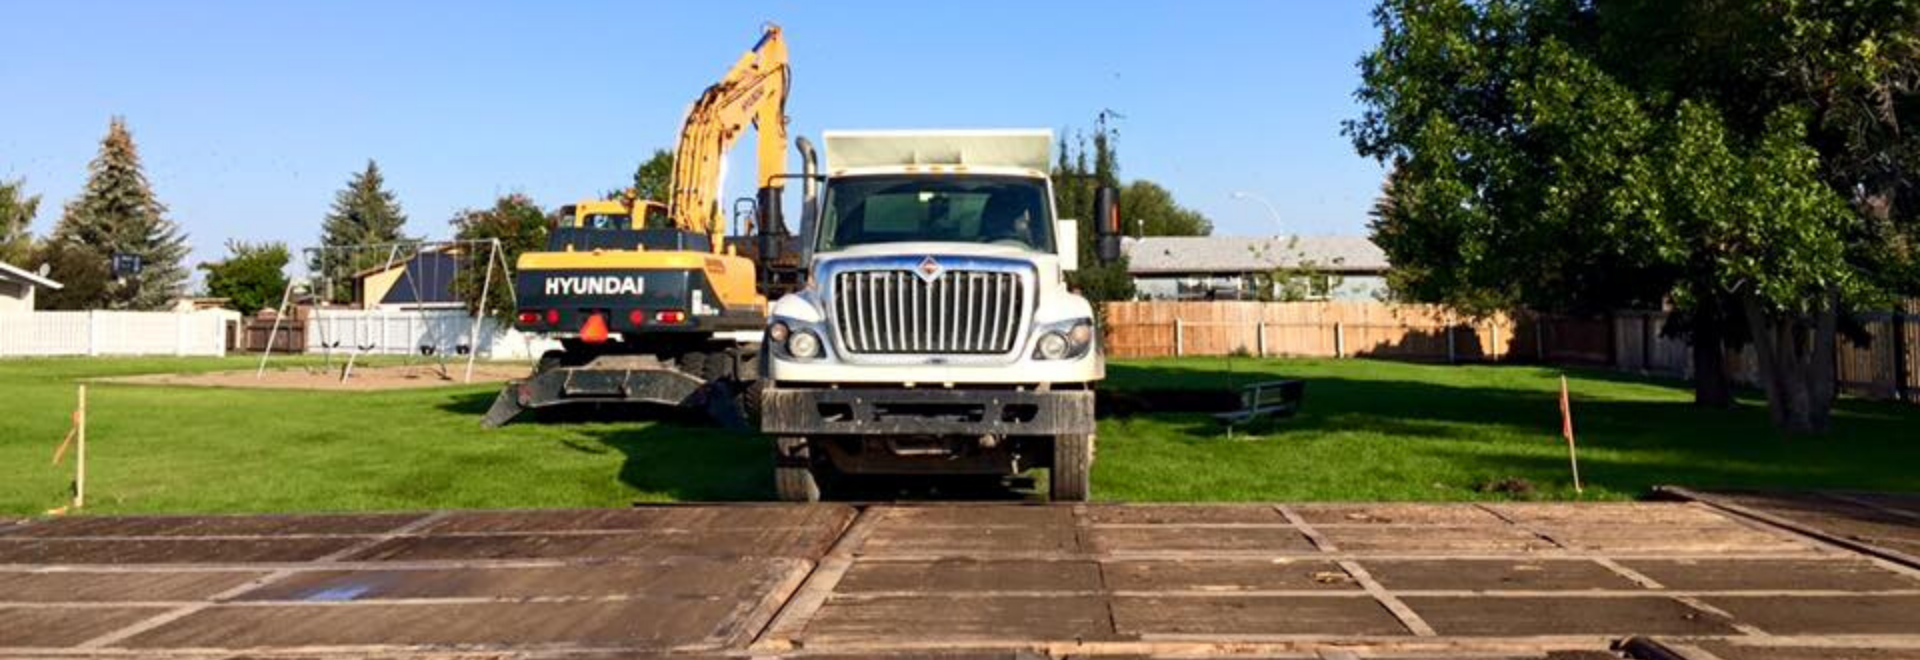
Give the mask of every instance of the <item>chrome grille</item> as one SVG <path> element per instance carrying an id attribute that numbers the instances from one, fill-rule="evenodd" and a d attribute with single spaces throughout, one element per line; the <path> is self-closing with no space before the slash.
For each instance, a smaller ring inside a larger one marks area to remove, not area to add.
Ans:
<path id="1" fill-rule="evenodd" d="M 950 270 L 929 281 L 908 270 L 843 271 L 836 276 L 833 308 L 838 345 L 849 354 L 1005 354 L 1014 349 L 1027 300 L 1023 279 L 1013 272 Z"/>

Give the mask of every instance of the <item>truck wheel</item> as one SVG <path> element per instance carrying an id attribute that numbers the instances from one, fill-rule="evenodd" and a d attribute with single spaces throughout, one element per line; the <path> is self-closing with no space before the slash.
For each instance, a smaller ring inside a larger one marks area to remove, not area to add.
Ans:
<path id="1" fill-rule="evenodd" d="M 819 502 L 822 498 L 822 491 L 805 438 L 797 437 L 776 437 L 776 460 L 774 470 L 776 493 L 781 502 Z"/>
<path id="2" fill-rule="evenodd" d="M 1090 492 L 1090 470 L 1093 458 L 1094 435 L 1088 434 L 1067 434 L 1055 436 L 1053 440 L 1053 461 L 1049 470 L 1050 476 L 1049 497 L 1053 502 L 1078 502 L 1087 500 Z"/>
<path id="3" fill-rule="evenodd" d="M 751 430 L 758 431 L 760 427 L 762 407 L 762 397 L 764 389 L 764 382 L 759 380 L 745 381 L 739 388 L 738 401 L 738 406 L 742 416 L 748 424 Z"/>

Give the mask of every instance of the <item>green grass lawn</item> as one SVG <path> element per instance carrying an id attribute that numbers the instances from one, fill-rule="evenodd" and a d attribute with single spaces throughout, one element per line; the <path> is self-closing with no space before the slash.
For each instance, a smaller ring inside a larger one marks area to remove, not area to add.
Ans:
<path id="1" fill-rule="evenodd" d="M 666 422 L 520 424 L 483 432 L 477 421 L 496 393 L 492 385 L 371 393 L 275 391 L 98 384 L 90 387 L 89 508 L 90 512 L 227 512 L 505 507 L 622 506 L 634 501 L 767 499 L 772 495 L 764 441 L 752 435 Z M 1304 414 L 1231 439 L 1205 414 L 1160 414 L 1102 421 L 1095 497 L 1112 500 L 1457 500 L 1509 497 L 1477 490 L 1480 484 L 1513 476 L 1529 481 L 1544 498 L 1573 499 L 1555 403 L 1559 370 L 1524 367 L 1448 367 L 1359 360 L 1232 360 L 1188 359 L 1110 364 L 1109 389 L 1228 387 L 1260 379 L 1291 376 L 1309 381 Z M 1829 437 L 1787 439 L 1769 430 L 1764 409 L 1751 399 L 1733 411 L 1694 410 L 1683 387 L 1600 372 L 1570 372 L 1587 499 L 1639 497 L 1651 484 L 1920 490 L 1920 406 L 1843 401 Z M 0 361 L 0 514 L 33 514 L 63 502 L 72 467 L 47 464 L 66 427 L 76 380 L 100 376 L 251 368 L 251 359 L 44 359 Z"/>

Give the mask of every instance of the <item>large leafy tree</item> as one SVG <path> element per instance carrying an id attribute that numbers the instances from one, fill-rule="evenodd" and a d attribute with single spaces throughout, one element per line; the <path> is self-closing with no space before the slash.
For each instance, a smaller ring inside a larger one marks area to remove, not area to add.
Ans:
<path id="1" fill-rule="evenodd" d="M 291 258 L 285 244 L 276 242 L 250 243 L 231 239 L 227 244 L 228 256 L 222 261 L 200 264 L 199 268 L 205 271 L 205 285 L 210 296 L 228 299 L 227 307 L 245 313 L 253 313 L 278 305 L 288 283 L 284 270 Z"/>
<path id="2" fill-rule="evenodd" d="M 403 228 L 407 219 L 396 197 L 386 186 L 383 175 L 376 162 L 370 159 L 363 170 L 352 175 L 345 188 L 338 191 L 330 210 L 323 220 L 320 249 L 308 254 L 308 268 L 325 282 L 332 283 L 334 302 L 345 302 L 352 296 L 351 275 L 356 271 L 383 263 L 390 257 L 392 244 L 405 242 Z"/>
<path id="3" fill-rule="evenodd" d="M 643 161 L 637 168 L 633 176 L 632 190 L 639 199 L 666 202 L 671 193 L 671 182 L 674 160 L 673 152 L 663 149 L 656 149 L 647 160 Z"/>
<path id="4" fill-rule="evenodd" d="M 1180 205 L 1170 190 L 1152 180 L 1136 179 L 1128 182 L 1121 190 L 1120 210 L 1127 226 L 1122 228 L 1123 233 L 1150 236 L 1203 236 L 1211 234 L 1212 222 L 1199 211 Z"/>
<path id="5" fill-rule="evenodd" d="M 115 279 L 99 290 L 97 299 L 81 300 L 72 295 L 62 297 L 80 307 L 147 310 L 164 308 L 183 291 L 188 275 L 184 260 L 188 250 L 184 235 L 166 215 L 167 208 L 157 200 L 142 169 L 137 149 L 123 118 L 114 117 L 96 158 L 89 164 L 89 176 L 81 195 L 69 203 L 49 240 L 63 245 L 57 250 L 65 263 L 85 256 L 104 260 L 118 254 L 136 257 L 142 266 L 139 273 Z"/>
<path id="6" fill-rule="evenodd" d="M 507 283 L 503 266 L 517 263 L 519 255 L 527 251 L 538 251 L 545 246 L 550 224 L 545 212 L 524 194 L 515 193 L 499 197 L 489 208 L 462 210 L 451 222 L 458 238 L 464 240 L 499 240 L 499 253 L 491 257 L 486 253 L 492 249 L 485 245 L 464 247 L 473 251 L 464 261 L 455 278 L 456 291 L 472 310 L 479 308 L 483 289 L 487 291 L 485 308 L 490 315 L 504 320 L 513 316 L 515 304 Z M 492 281 L 486 282 L 490 271 Z"/>
<path id="7" fill-rule="evenodd" d="M 16 179 L 12 181 L 0 181 L 0 262 L 23 267 L 31 259 L 33 246 L 30 231 L 31 224 L 37 215 L 40 199 L 39 195 L 27 195 L 24 190 L 24 181 Z"/>
<path id="8" fill-rule="evenodd" d="M 1521 307 L 1572 313 L 1671 302 L 1679 322 L 1670 327 L 1694 340 L 1697 400 L 1712 405 L 1728 401 L 1720 347 L 1755 342 L 1775 419 L 1784 428 L 1802 432 L 1824 427 L 1832 395 L 1833 343 L 1843 310 L 1879 302 L 1882 292 L 1914 288 L 1914 138 L 1899 128 L 1914 117 L 1920 1 L 1888 0 L 1836 3 L 1615 0 L 1385 0 L 1375 12 L 1382 42 L 1361 60 L 1363 116 L 1346 126 L 1360 153 L 1394 164 L 1389 203 L 1376 208 L 1373 236 L 1395 263 L 1394 284 L 1402 296 L 1475 310 Z"/>

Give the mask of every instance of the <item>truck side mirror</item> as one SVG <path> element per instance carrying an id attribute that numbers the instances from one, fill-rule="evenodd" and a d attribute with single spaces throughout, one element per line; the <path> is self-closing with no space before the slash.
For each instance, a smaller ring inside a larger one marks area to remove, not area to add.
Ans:
<path id="1" fill-rule="evenodd" d="M 1094 205 L 1096 228 L 1096 254 L 1102 263 L 1111 263 L 1118 260 L 1121 254 L 1121 232 L 1118 190 L 1112 187 L 1102 186 L 1095 191 Z"/>
<path id="2" fill-rule="evenodd" d="M 1078 221 L 1073 219 L 1057 219 L 1056 224 L 1056 248 L 1062 272 L 1072 272 L 1078 269 Z"/>

